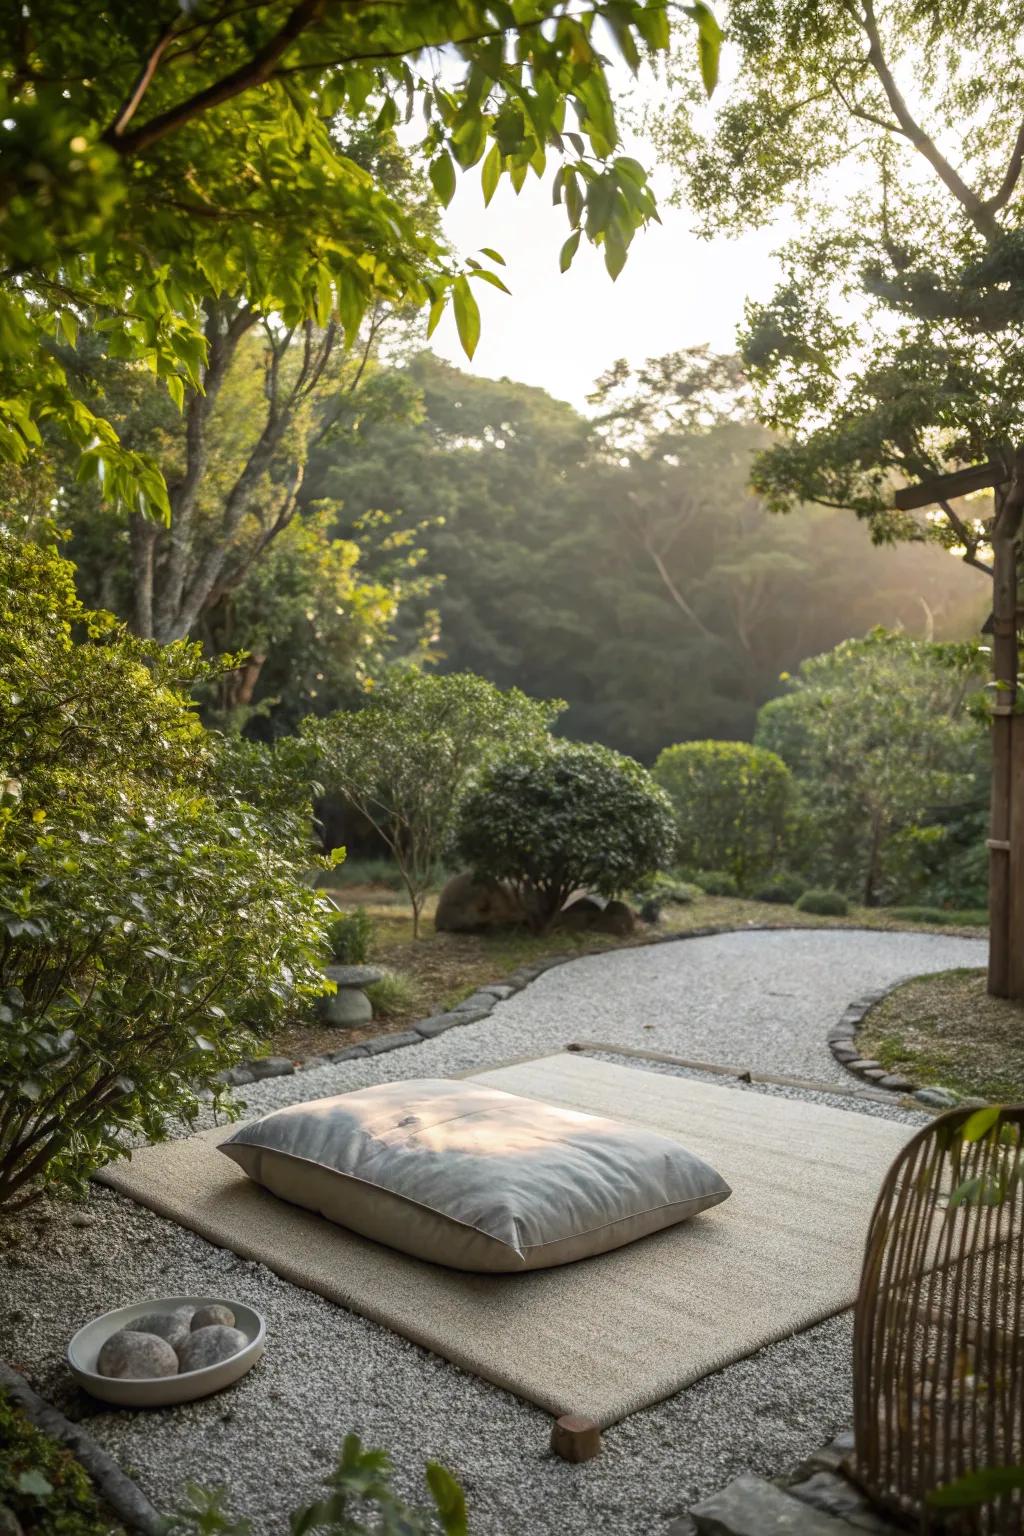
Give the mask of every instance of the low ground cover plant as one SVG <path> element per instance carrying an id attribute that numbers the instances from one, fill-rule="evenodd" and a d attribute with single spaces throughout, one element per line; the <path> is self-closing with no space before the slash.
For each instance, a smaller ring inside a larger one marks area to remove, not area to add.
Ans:
<path id="1" fill-rule="evenodd" d="M 808 887 L 806 881 L 798 875 L 786 873 L 780 873 L 773 876 L 763 884 L 752 891 L 753 899 L 767 903 L 784 904 L 795 904 Z"/>
<path id="2" fill-rule="evenodd" d="M 581 887 L 609 897 L 633 888 L 669 861 L 674 834 L 670 803 L 647 771 L 634 760 L 597 745 L 563 743 L 544 751 L 502 760 L 489 769 L 461 806 L 454 847 L 456 857 L 483 878 L 506 881 L 519 891 L 536 932 L 548 929 L 571 893 Z"/>
<path id="3" fill-rule="evenodd" d="M 369 956 L 373 935 L 373 920 L 364 907 L 355 907 L 334 919 L 329 926 L 328 941 L 334 963 L 342 965 L 355 965 L 364 964 Z"/>
<path id="4" fill-rule="evenodd" d="M 310 859 L 308 771 L 300 771 L 301 747 L 286 745 L 281 756 L 254 743 L 230 744 L 202 729 L 188 692 L 209 670 L 195 647 L 139 641 L 107 615 L 87 611 L 74 594 L 72 567 L 55 553 L 0 535 L 0 907 L 0 1208 L 30 1199 L 47 1179 L 79 1186 L 95 1167 L 122 1153 L 127 1132 L 158 1139 L 172 1118 L 194 1119 L 205 1087 L 219 1100 L 218 1071 L 252 1052 L 300 1000 L 323 989 L 319 970 L 327 906 L 304 882 Z"/>
<path id="5" fill-rule="evenodd" d="M 39 1536 L 107 1536 L 112 1527 L 81 1464 L 66 1449 L 36 1428 L 6 1394 L 0 1391 L 0 1532 L 24 1530 Z M 8 1512 L 16 1524 L 4 1523 Z"/>

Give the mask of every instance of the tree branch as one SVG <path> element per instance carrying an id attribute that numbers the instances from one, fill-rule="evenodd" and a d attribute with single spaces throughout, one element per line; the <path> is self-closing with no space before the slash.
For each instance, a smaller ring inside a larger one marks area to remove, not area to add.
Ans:
<path id="1" fill-rule="evenodd" d="M 1022 122 L 1005 175 L 998 191 L 990 198 L 985 201 L 984 207 L 993 213 L 1006 205 L 1012 195 L 1024 166 L 1024 122 Z"/>

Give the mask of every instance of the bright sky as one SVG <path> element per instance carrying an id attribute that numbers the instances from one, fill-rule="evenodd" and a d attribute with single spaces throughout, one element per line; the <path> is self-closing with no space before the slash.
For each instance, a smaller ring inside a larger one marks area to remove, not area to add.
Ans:
<path id="1" fill-rule="evenodd" d="M 512 292 L 511 299 L 482 282 L 473 285 L 482 314 L 482 335 L 472 364 L 465 361 L 450 310 L 431 339 L 434 350 L 459 366 L 489 377 L 507 377 L 539 386 L 582 409 L 595 378 L 620 356 L 633 363 L 686 346 L 708 343 L 717 351 L 732 350 L 746 297 L 766 298 L 774 288 L 779 270 L 770 255 L 782 242 L 779 231 L 761 231 L 736 240 L 700 240 L 691 231 L 692 215 L 667 206 L 671 179 L 657 168 L 651 143 L 635 139 L 623 147 L 651 171 L 662 221 L 635 235 L 625 268 L 614 284 L 606 273 L 601 253 L 584 240 L 568 273 L 559 273 L 558 254 L 569 230 L 564 208 L 551 203 L 552 162 L 543 181 L 530 174 L 518 198 L 504 177 L 489 207 L 484 208 L 479 165 L 460 175 L 457 191 L 444 219 L 448 236 L 461 255 L 473 255 L 484 245 L 500 251 L 508 265 L 501 275 Z"/>

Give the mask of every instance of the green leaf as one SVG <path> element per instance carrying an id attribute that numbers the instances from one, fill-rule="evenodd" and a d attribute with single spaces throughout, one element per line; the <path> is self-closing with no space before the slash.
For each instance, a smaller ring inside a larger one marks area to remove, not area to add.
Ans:
<path id="1" fill-rule="evenodd" d="M 494 249 L 489 247 L 480 248 L 480 253 L 486 256 L 493 261 L 502 266 L 506 264 L 502 255 Z"/>
<path id="2" fill-rule="evenodd" d="M 438 1516 L 446 1536 L 468 1536 L 468 1521 L 464 1494 L 459 1484 L 443 1466 L 434 1462 L 427 1462 L 426 1478 L 437 1509 Z"/>
<path id="3" fill-rule="evenodd" d="M 616 231 L 610 230 L 605 238 L 604 255 L 606 268 L 614 282 L 624 267 L 627 256 L 627 247 L 625 242 Z"/>
<path id="4" fill-rule="evenodd" d="M 456 323 L 460 341 L 467 358 L 471 360 L 475 352 L 480 334 L 480 318 L 479 309 L 468 280 L 464 275 L 456 279 L 452 289 Z"/>
<path id="5" fill-rule="evenodd" d="M 1001 1116 L 1001 1106 L 995 1105 L 975 1111 L 964 1124 L 961 1134 L 963 1140 L 969 1142 L 977 1142 L 984 1138 L 995 1125 Z"/>
<path id="6" fill-rule="evenodd" d="M 494 144 L 484 160 L 481 173 L 481 180 L 485 207 L 489 204 L 500 181 L 503 165 L 503 157 L 497 144 Z"/>
<path id="7" fill-rule="evenodd" d="M 441 202 L 446 207 L 450 204 L 456 188 L 456 171 L 451 156 L 445 151 L 429 165 L 429 176 L 434 190 Z"/>
<path id="8" fill-rule="evenodd" d="M 1024 1466 L 980 1468 L 950 1483 L 945 1484 L 929 1492 L 926 1500 L 933 1508 L 958 1509 L 972 1507 L 1024 1488 Z"/>
<path id="9" fill-rule="evenodd" d="M 708 97 L 712 95 L 717 85 L 722 37 L 721 29 L 714 15 L 703 0 L 697 0 L 696 4 L 685 7 L 686 13 L 696 21 L 698 30 L 697 47 L 702 80 Z"/>
<path id="10" fill-rule="evenodd" d="M 37 1470 L 33 1469 L 23 1472 L 18 1476 L 16 1486 L 19 1493 L 43 1499 L 48 1498 L 54 1491 L 53 1486 L 42 1473 Z"/>
<path id="11" fill-rule="evenodd" d="M 63 308 L 58 314 L 60 328 L 66 340 L 71 347 L 75 347 L 77 340 L 77 322 L 72 312 Z"/>
<path id="12" fill-rule="evenodd" d="M 580 242 L 581 230 L 576 230 L 564 243 L 561 249 L 559 261 L 560 271 L 564 273 L 569 269 L 577 251 Z"/>
<path id="13" fill-rule="evenodd" d="M 447 295 L 442 295 L 431 303 L 429 311 L 427 330 L 427 338 L 430 338 L 437 326 L 447 305 Z"/>

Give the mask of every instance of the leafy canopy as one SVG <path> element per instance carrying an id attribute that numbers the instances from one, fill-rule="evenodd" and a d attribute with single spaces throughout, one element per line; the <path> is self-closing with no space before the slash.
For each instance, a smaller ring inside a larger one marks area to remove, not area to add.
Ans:
<path id="1" fill-rule="evenodd" d="M 791 769 L 797 793 L 798 843 L 794 850 L 797 864 L 813 877 L 837 886 L 869 905 L 911 895 L 925 883 L 939 879 L 964 852 L 984 860 L 983 831 L 987 782 L 987 739 L 979 721 L 985 660 L 975 644 L 930 644 L 878 630 L 863 639 L 846 641 L 831 652 L 804 662 L 785 695 L 764 705 L 758 718 L 757 744 L 778 755 Z"/>
<path id="2" fill-rule="evenodd" d="M 554 193 L 566 205 L 571 231 L 602 245 L 611 275 L 620 269 L 633 233 L 656 214 L 642 166 L 621 154 L 606 65 L 613 51 L 633 69 L 665 52 L 671 38 L 665 1 L 609 0 L 581 10 L 569 0 L 371 0 L 355 6 L 320 0 L 270 0 L 257 7 L 158 0 L 142 7 L 129 0 L 29 0 L 0 17 L 0 357 L 0 452 L 18 461 L 38 444 L 41 423 L 54 422 L 83 450 L 82 473 L 102 474 L 108 495 L 167 514 L 166 490 L 154 463 L 123 445 L 74 393 L 65 354 L 83 315 L 97 313 L 112 355 L 145 360 L 182 404 L 186 386 L 199 387 L 206 348 L 200 313 L 203 298 L 244 294 L 251 306 L 292 326 L 336 316 L 350 342 L 375 301 L 431 307 L 431 325 L 452 301 L 464 349 L 472 356 L 481 325 L 472 283 L 502 284 L 492 251 L 458 269 L 429 230 L 347 149 L 369 128 L 384 134 L 402 118 L 443 202 L 453 196 L 458 170 L 479 166 L 487 197 L 506 175 L 516 188 L 556 158 Z M 708 89 L 714 82 L 718 33 L 706 5 L 692 5 Z"/>
<path id="3" fill-rule="evenodd" d="M 976 562 L 984 534 L 971 508 L 944 506 L 941 520 L 908 518 L 893 511 L 894 486 L 1015 449 L 1024 441 L 1024 248 L 1020 228 L 1024 142 L 1024 61 L 1019 48 L 1020 12 L 1010 0 L 973 0 L 957 5 L 920 0 L 735 0 L 728 17 L 736 84 L 704 122 L 691 71 L 680 69 L 675 102 L 659 121 L 660 143 L 680 170 L 682 190 L 707 231 L 762 226 L 784 213 L 797 221 L 798 235 L 783 251 L 785 277 L 767 303 L 750 305 L 743 351 L 762 420 L 785 438 L 762 457 L 755 480 L 777 509 L 805 499 L 851 508 L 869 521 L 875 539 L 936 537 Z"/>

